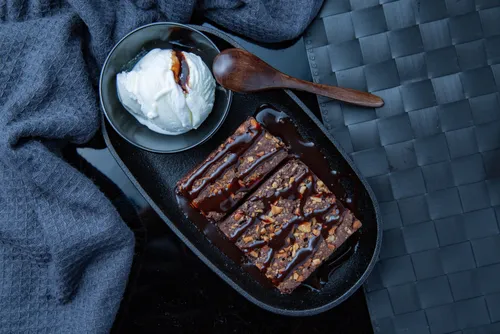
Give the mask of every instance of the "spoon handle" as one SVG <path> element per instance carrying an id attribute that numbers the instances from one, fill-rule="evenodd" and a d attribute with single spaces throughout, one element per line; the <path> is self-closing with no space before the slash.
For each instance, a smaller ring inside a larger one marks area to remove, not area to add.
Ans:
<path id="1" fill-rule="evenodd" d="M 347 88 L 326 85 L 309 82 L 285 75 L 282 82 L 284 84 L 289 88 L 300 90 L 324 96 L 341 101 L 365 107 L 380 107 L 384 105 L 384 101 L 379 97 L 369 93 Z"/>

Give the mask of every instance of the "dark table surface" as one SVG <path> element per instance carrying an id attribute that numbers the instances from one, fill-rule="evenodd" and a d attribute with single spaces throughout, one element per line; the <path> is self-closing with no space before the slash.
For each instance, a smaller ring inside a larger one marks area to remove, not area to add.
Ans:
<path id="1" fill-rule="evenodd" d="M 218 277 L 184 246 L 155 213 L 124 174 L 107 149 L 103 146 L 101 138 L 95 138 L 91 146 L 76 149 L 78 154 L 68 153 L 68 157 L 76 166 L 93 179 L 115 204 L 125 220 L 136 234 L 136 255 L 129 282 L 113 331 L 115 333 L 190 333 L 194 332 L 281 333 L 373 333 L 363 291 L 359 291 L 338 307 L 320 315 L 306 318 L 278 316 L 263 310 L 246 300 Z M 258 45 L 236 36 L 232 36 L 243 46 L 283 72 L 302 79 L 311 80 L 303 39 L 277 45 Z M 299 97 L 320 117 L 316 96 L 299 92 Z M 195 21 L 206 26 L 212 26 L 208 23 Z"/>

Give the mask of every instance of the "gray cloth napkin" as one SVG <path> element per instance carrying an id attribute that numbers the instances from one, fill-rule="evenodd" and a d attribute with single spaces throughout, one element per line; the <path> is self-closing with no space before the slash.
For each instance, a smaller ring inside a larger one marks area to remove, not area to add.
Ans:
<path id="1" fill-rule="evenodd" d="M 58 1 L 54 0 L 0 0 L 0 333 L 104 333 L 110 330 L 125 287 L 133 256 L 134 238 L 114 208 L 93 183 L 64 161 L 59 151 L 67 143 L 82 144 L 89 140 L 99 127 L 99 110 L 96 90 L 99 71 L 107 54 L 117 40 L 134 28 L 155 21 L 170 21 L 187 22 L 195 8 L 195 0 L 134 1 L 128 0 L 101 1 L 79 0 Z M 258 40 L 272 42 L 292 38 L 300 34 L 317 12 L 323 0 L 266 1 L 262 0 L 232 1 L 207 1 L 198 5 L 209 18 L 237 32 Z"/>

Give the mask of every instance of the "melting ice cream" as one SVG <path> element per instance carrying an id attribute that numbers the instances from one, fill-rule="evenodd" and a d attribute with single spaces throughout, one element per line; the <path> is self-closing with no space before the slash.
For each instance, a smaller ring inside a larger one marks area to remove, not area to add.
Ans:
<path id="1" fill-rule="evenodd" d="M 117 74 L 117 87 L 119 99 L 123 105 L 139 122 L 155 132 L 171 135 L 178 135 L 198 128 L 209 115 L 213 107 L 215 95 L 215 81 L 210 70 L 200 57 L 188 52 L 160 49 L 153 49 L 148 53 L 135 65 L 131 71 Z"/>

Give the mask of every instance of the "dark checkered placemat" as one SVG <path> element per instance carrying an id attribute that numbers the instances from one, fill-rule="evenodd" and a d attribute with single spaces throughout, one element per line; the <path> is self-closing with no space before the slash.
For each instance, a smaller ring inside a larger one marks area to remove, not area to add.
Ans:
<path id="1" fill-rule="evenodd" d="M 352 157 L 373 188 L 380 202 L 383 215 L 384 237 L 379 263 L 365 286 L 372 319 L 376 333 L 500 333 L 500 95 L 500 0 L 328 0 L 317 19 L 306 33 L 305 41 L 313 78 L 317 82 L 370 91 L 384 98 L 385 106 L 378 109 L 359 108 L 319 97 L 322 116 L 327 127 Z"/>

